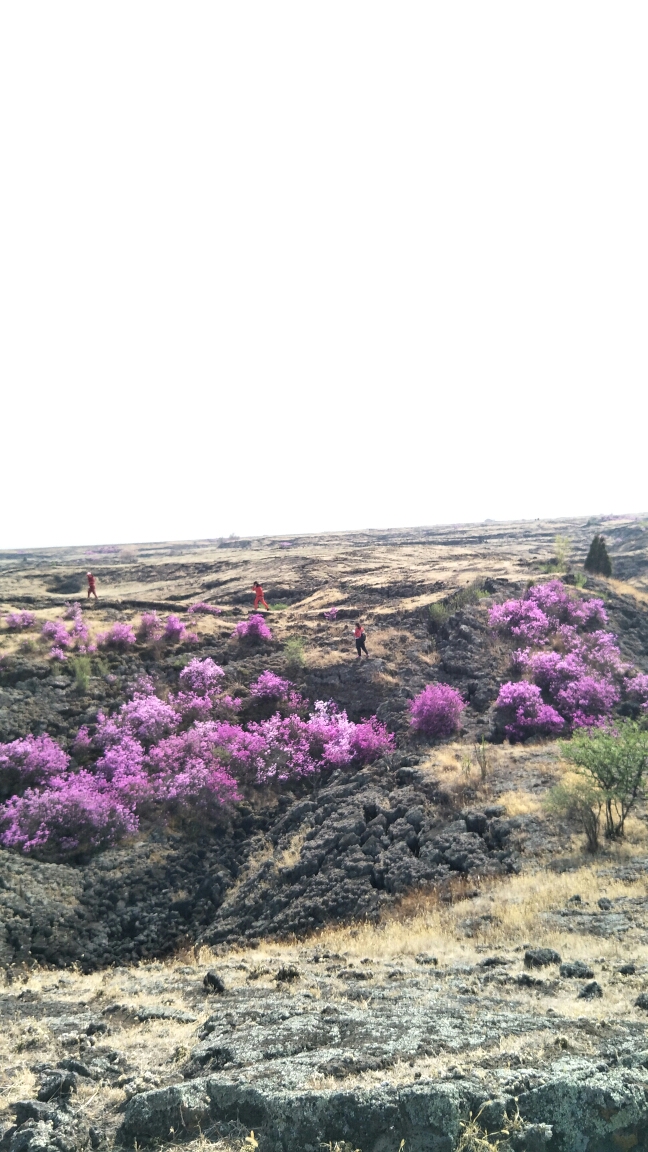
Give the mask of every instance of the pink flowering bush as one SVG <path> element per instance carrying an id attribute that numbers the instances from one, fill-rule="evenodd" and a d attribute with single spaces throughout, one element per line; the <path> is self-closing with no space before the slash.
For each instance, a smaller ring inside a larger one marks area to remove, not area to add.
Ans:
<path id="1" fill-rule="evenodd" d="M 245 621 L 239 621 L 231 637 L 256 641 L 269 641 L 273 639 L 272 633 L 265 621 L 263 616 L 259 614 L 255 614 Z"/>
<path id="2" fill-rule="evenodd" d="M 5 622 L 8 628 L 12 630 L 21 630 L 30 628 L 34 625 L 36 619 L 34 614 L 28 611 L 21 611 L 10 613 L 5 616 Z"/>
<path id="3" fill-rule="evenodd" d="M 330 621 L 334 621 L 337 617 L 339 610 L 335 607 L 333 607 L 323 613 L 325 619 Z"/>
<path id="4" fill-rule="evenodd" d="M 254 683 L 250 685 L 250 692 L 253 697 L 266 698 L 284 699 L 290 692 L 293 688 L 293 684 L 288 680 L 281 677 L 269 670 L 265 670 Z"/>
<path id="5" fill-rule="evenodd" d="M 164 630 L 164 638 L 171 642 L 178 642 L 183 639 L 186 631 L 186 625 L 175 615 L 168 615 Z"/>
<path id="6" fill-rule="evenodd" d="M 627 698 L 635 703 L 639 703 L 644 709 L 648 710 L 648 674 L 637 673 L 632 677 L 625 680 L 625 687 Z"/>
<path id="7" fill-rule="evenodd" d="M 178 726 L 179 721 L 177 713 L 169 704 L 165 703 L 154 694 L 148 693 L 136 692 L 132 700 L 121 708 L 120 719 L 123 729 L 129 732 L 132 736 L 148 745 L 154 743 L 175 730 Z"/>
<path id="8" fill-rule="evenodd" d="M 607 615 L 602 601 L 598 599 L 582 600 L 570 593 L 558 579 L 530 588 L 522 599 L 508 601 L 501 605 L 496 605 L 489 611 L 489 621 L 492 627 L 533 644 L 544 644 L 549 636 L 557 632 L 561 625 L 579 626 L 582 630 L 607 623 Z"/>
<path id="9" fill-rule="evenodd" d="M 366 721 L 355 724 L 350 743 L 350 747 L 354 760 L 363 765 L 371 763 L 380 757 L 394 751 L 395 738 L 376 717 L 372 717 Z"/>
<path id="10" fill-rule="evenodd" d="M 453 735 L 458 729 L 462 711 L 467 707 L 459 692 L 445 683 L 429 684 L 410 704 L 411 726 L 429 737 L 443 737 Z"/>
<path id="11" fill-rule="evenodd" d="M 155 610 L 149 613 L 143 613 L 141 617 L 140 625 L 137 632 L 137 640 L 143 643 L 152 643 L 161 638 L 162 632 L 162 624 Z"/>
<path id="12" fill-rule="evenodd" d="M 523 599 L 509 601 L 490 610 L 490 624 L 511 636 L 522 636 L 529 646 L 512 652 L 511 667 L 526 680 L 503 685 L 496 704 L 506 733 L 512 739 L 521 739 L 533 734 L 548 734 L 555 731 L 604 726 L 623 697 L 637 701 L 630 691 L 632 668 L 623 661 L 616 637 L 600 626 L 608 621 L 602 601 L 579 599 L 556 580 L 529 589 Z"/>
<path id="13" fill-rule="evenodd" d="M 60 621 L 47 621 L 43 626 L 41 634 L 43 638 L 49 641 L 58 648 L 67 648 L 72 644 L 72 640 L 65 627 Z"/>
<path id="14" fill-rule="evenodd" d="M 525 681 L 514 683 L 507 683 L 502 685 L 495 705 L 500 711 L 504 721 L 506 735 L 514 741 L 532 733 L 551 735 L 563 730 L 565 722 L 555 709 L 544 703 L 540 688 Z"/>
<path id="15" fill-rule="evenodd" d="M 191 605 L 188 609 L 188 614 L 202 614 L 221 615 L 223 610 L 219 607 L 211 605 L 205 602 L 198 602 Z"/>
<path id="16" fill-rule="evenodd" d="M 0 744 L 0 798 L 23 792 L 25 788 L 46 783 L 50 778 L 65 772 L 69 764 L 69 757 L 47 733 L 36 737 L 31 735 L 5 744 Z"/>
<path id="17" fill-rule="evenodd" d="M 23 796 L 15 796 L 8 800 L 0 813 L 0 841 L 4 847 L 21 851 L 26 854 L 35 853 L 45 859 L 59 860 L 108 847 L 125 836 L 134 834 L 138 827 L 138 818 L 129 807 L 122 805 L 111 792 L 98 789 L 96 778 L 84 770 L 75 775 L 57 778 L 43 791 L 28 789 Z"/>
<path id="18" fill-rule="evenodd" d="M 68 655 L 63 649 L 56 646 L 53 646 L 50 650 L 49 654 L 52 659 L 61 662 L 68 660 Z"/>
<path id="19" fill-rule="evenodd" d="M 182 691 L 192 692 L 201 696 L 206 696 L 218 689 L 219 684 L 225 675 L 223 669 L 210 658 L 201 660 L 195 657 L 180 671 L 179 682 Z"/>
<path id="20" fill-rule="evenodd" d="M 128 650 L 131 645 L 135 644 L 136 640 L 136 636 L 131 625 L 124 622 L 115 622 L 107 632 L 99 634 L 97 638 L 97 645 L 101 648 L 111 649 L 115 651 L 123 652 Z"/>

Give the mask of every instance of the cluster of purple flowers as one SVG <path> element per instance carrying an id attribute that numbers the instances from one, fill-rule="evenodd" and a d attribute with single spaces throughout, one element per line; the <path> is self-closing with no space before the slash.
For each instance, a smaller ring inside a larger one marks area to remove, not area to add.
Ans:
<path id="1" fill-rule="evenodd" d="M 142 614 L 139 628 L 137 632 L 137 640 L 143 643 L 152 643 L 161 638 L 163 628 L 162 623 L 159 618 L 156 611 Z"/>
<path id="2" fill-rule="evenodd" d="M 167 618 L 164 630 L 164 638 L 172 642 L 178 642 L 185 637 L 186 629 L 185 623 L 181 621 L 178 616 L 170 614 Z"/>
<path id="3" fill-rule="evenodd" d="M 558 579 L 531 587 L 522 599 L 510 600 L 501 605 L 496 605 L 489 611 L 489 621 L 492 627 L 533 644 L 542 645 L 564 625 L 590 630 L 607 623 L 607 616 L 602 599 L 581 600 L 571 594 Z"/>
<path id="4" fill-rule="evenodd" d="M 99 714 L 94 734 L 82 726 L 73 747 L 76 766 L 48 735 L 0 746 L 0 800 L 0 841 L 4 846 L 54 859 L 98 849 L 136 832 L 141 817 L 174 813 L 213 818 L 226 803 L 240 799 L 240 785 L 256 786 L 315 773 L 327 767 L 367 763 L 393 748 L 393 738 L 375 717 L 355 724 L 332 703 L 317 702 L 307 717 L 285 710 L 247 727 L 235 722 L 238 703 L 222 692 L 224 673 L 212 660 L 194 658 L 180 673 L 178 692 L 164 701 L 155 694 L 153 683 L 145 677 L 138 682 L 132 696 L 111 718 Z M 256 680 L 257 695 L 281 691 L 284 702 L 292 699 L 293 685 L 268 671 Z M 306 703 L 294 692 L 301 706 Z"/>
<path id="5" fill-rule="evenodd" d="M 528 646 L 512 652 L 512 667 L 522 679 L 502 684 L 496 704 L 509 739 L 518 740 L 532 734 L 546 735 L 605 724 L 615 706 L 625 697 L 648 708 L 648 676 L 633 674 L 635 670 L 623 661 L 615 635 L 600 626 L 608 622 L 602 600 L 580 599 L 556 580 L 529 589 L 524 598 L 493 607 L 489 614 L 491 626 L 505 633 L 527 640 Z"/>
<path id="6" fill-rule="evenodd" d="M 188 609 L 188 614 L 202 614 L 221 615 L 223 610 L 219 607 L 211 605 L 205 602 L 198 602 L 191 605 Z"/>
<path id="7" fill-rule="evenodd" d="M 265 670 L 250 687 L 251 695 L 262 698 L 266 697 L 278 699 L 284 699 L 289 693 L 293 687 L 290 681 L 281 677 L 269 670 Z"/>
<path id="8" fill-rule="evenodd" d="M 254 614 L 247 620 L 242 620 L 237 624 L 232 636 L 239 639 L 258 640 L 262 640 L 269 641 L 273 639 L 271 631 L 267 625 L 262 615 L 258 614 Z"/>
<path id="9" fill-rule="evenodd" d="M 8 628 L 12 630 L 22 630 L 32 627 L 35 623 L 35 615 L 28 611 L 23 610 L 18 612 L 10 613 L 5 616 L 5 622 Z"/>
<path id="10" fill-rule="evenodd" d="M 461 714 L 466 706 L 461 694 L 446 683 L 429 684 L 410 704 L 411 726 L 429 737 L 446 737 L 454 734 L 458 730 Z"/>
<path id="11" fill-rule="evenodd" d="M 111 649 L 115 651 L 122 652 L 127 651 L 136 641 L 136 635 L 131 625 L 123 622 L 118 621 L 113 624 L 109 630 L 104 633 L 100 633 L 97 637 L 97 645 L 102 648 Z"/>
<path id="12" fill-rule="evenodd" d="M 338 613 L 338 609 L 335 607 L 333 607 L 323 613 L 325 619 L 330 621 L 334 621 L 337 617 Z"/>

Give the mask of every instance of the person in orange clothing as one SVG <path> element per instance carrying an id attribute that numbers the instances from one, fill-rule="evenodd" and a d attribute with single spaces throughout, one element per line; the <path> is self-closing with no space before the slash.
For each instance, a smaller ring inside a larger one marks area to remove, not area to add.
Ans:
<path id="1" fill-rule="evenodd" d="M 253 590 L 255 594 L 254 609 L 256 611 L 261 603 L 266 610 L 270 610 L 265 600 L 262 587 L 256 580 L 253 585 Z"/>
<path id="2" fill-rule="evenodd" d="M 95 577 L 90 571 L 87 574 L 88 587 L 87 596 L 88 599 L 92 595 L 97 599 L 98 599 L 96 591 Z"/>
<path id="3" fill-rule="evenodd" d="M 357 658 L 361 660 L 361 655 L 363 650 L 368 659 L 368 653 L 366 647 L 366 635 L 360 623 L 358 622 L 355 627 L 354 634 L 357 652 Z"/>

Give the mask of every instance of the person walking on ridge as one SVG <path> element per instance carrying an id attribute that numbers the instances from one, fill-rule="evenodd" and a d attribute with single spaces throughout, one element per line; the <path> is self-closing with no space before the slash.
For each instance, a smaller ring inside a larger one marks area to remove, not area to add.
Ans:
<path id="1" fill-rule="evenodd" d="M 87 596 L 88 599 L 92 594 L 96 600 L 98 599 L 96 591 L 95 577 L 90 571 L 87 574 L 88 587 Z"/>
<path id="2" fill-rule="evenodd" d="M 253 585 L 253 590 L 255 594 L 254 608 L 255 612 L 258 608 L 259 604 L 262 604 L 267 611 L 269 607 L 265 600 L 262 587 L 256 580 Z"/>
<path id="3" fill-rule="evenodd" d="M 366 635 L 360 623 L 358 622 L 355 627 L 354 635 L 357 652 L 357 658 L 361 660 L 361 655 L 363 650 L 368 659 L 368 653 L 366 647 Z"/>

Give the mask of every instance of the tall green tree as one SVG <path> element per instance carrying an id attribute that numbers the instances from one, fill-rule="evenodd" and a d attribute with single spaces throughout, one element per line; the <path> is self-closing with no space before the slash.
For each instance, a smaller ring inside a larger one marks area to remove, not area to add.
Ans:
<path id="1" fill-rule="evenodd" d="M 612 575 L 612 567 L 603 535 L 596 534 L 591 543 L 590 548 L 584 566 L 586 570 L 594 574 L 599 574 L 608 577 Z"/>

